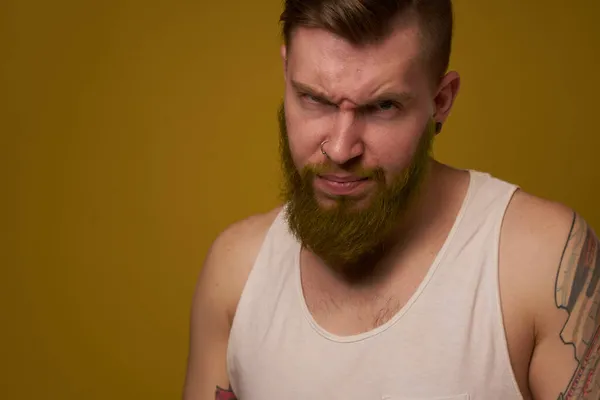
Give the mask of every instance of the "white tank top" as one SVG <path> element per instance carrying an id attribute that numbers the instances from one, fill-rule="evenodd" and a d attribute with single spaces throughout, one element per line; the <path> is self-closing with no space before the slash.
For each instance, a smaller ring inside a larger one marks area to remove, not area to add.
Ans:
<path id="1" fill-rule="evenodd" d="M 237 398 L 244 400 L 265 400 L 278 398 L 289 400 L 434 400 L 503 400 L 522 399 L 510 363 L 500 304 L 498 278 L 499 237 L 504 214 L 516 187 L 480 172 L 470 171 L 471 178 L 466 197 L 448 237 L 421 284 L 405 306 L 391 320 L 375 329 L 359 335 L 340 337 L 323 330 L 314 320 L 305 303 L 300 280 L 299 258 L 301 246 L 288 229 L 283 213 L 278 215 L 268 232 L 243 291 L 231 329 L 227 358 L 229 379 Z"/>

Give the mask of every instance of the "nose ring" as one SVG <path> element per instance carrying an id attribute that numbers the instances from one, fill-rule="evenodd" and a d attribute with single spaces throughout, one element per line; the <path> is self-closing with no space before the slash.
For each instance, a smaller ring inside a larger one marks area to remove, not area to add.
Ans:
<path id="1" fill-rule="evenodd" d="M 327 153 L 326 152 L 323 148 L 324 144 L 328 142 L 330 140 L 326 140 L 322 142 L 320 146 L 321 152 L 321 153 L 327 157 L 328 157 Z"/>

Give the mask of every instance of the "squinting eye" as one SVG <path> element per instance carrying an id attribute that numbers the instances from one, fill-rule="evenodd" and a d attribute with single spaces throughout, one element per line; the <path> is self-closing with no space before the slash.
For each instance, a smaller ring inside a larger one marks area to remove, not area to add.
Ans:
<path id="1" fill-rule="evenodd" d="M 310 103 L 318 104 L 323 102 L 320 99 L 312 95 L 305 93 L 304 94 L 300 94 L 300 97 L 306 101 Z"/>
<path id="2" fill-rule="evenodd" d="M 384 111 L 388 111 L 396 107 L 395 103 L 392 101 L 384 101 L 377 104 L 377 106 L 378 110 Z"/>

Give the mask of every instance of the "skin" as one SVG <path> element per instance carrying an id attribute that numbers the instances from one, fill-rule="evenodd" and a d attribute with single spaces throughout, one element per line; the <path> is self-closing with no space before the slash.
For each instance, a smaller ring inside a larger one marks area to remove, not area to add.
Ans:
<path id="1" fill-rule="evenodd" d="M 445 122 L 458 92 L 460 79 L 456 72 L 450 72 L 438 82 L 431 82 L 421 50 L 417 25 L 409 21 L 398 26 L 388 38 L 376 45 L 356 47 L 323 30 L 300 28 L 293 36 L 293 52 L 281 51 L 286 79 L 286 125 L 292 164 L 298 171 L 326 162 L 319 146 L 327 139 L 326 150 L 333 167 L 341 171 L 352 161 L 366 169 L 380 168 L 387 184 L 403 174 L 414 159 L 428 121 Z M 501 303 L 512 367 L 523 398 L 536 400 L 575 399 L 598 400 L 600 377 L 597 371 L 600 288 L 600 269 L 598 240 L 583 218 L 563 205 L 517 191 L 506 212 L 500 240 L 499 272 Z M 407 207 L 392 236 L 395 245 L 377 259 L 377 273 L 364 274 L 359 280 L 349 280 L 317 253 L 305 247 L 301 255 L 302 281 L 306 302 L 316 322 L 333 334 L 348 335 L 364 332 L 384 323 L 411 297 L 446 238 L 466 193 L 468 178 L 464 172 L 428 159 L 428 170 L 418 200 Z M 281 208 L 268 213 L 252 216 L 227 228 L 212 244 L 202 269 L 193 301 L 189 360 L 183 398 L 188 400 L 235 399 L 229 387 L 226 365 L 227 340 L 239 298 L 267 230 Z M 403 101 L 402 112 L 385 107 L 383 118 L 362 113 L 365 104 L 381 101 L 381 92 Z M 352 207 L 357 210 L 367 210 L 377 192 L 377 185 L 365 185 Z M 323 210 L 339 206 L 339 199 L 316 186 L 315 199 Z M 300 97 L 310 88 L 312 98 Z M 329 103 L 324 113 L 322 99 Z"/>

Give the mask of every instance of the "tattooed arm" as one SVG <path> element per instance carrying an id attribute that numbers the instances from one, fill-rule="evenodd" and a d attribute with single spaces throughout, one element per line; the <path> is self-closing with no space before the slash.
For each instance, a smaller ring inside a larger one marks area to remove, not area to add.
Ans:
<path id="1" fill-rule="evenodd" d="M 589 225 L 579 216 L 575 214 L 572 218 L 571 227 L 566 243 L 562 247 L 561 257 L 554 269 L 554 299 L 550 298 L 549 290 L 544 292 L 545 301 L 540 298 L 540 311 L 536 327 L 536 343 L 530 369 L 530 382 L 533 395 L 536 400 L 600 400 L 600 329 L 600 259 L 598 239 Z"/>
<path id="2" fill-rule="evenodd" d="M 600 371 L 598 363 L 600 359 L 600 343 L 599 339 L 600 315 L 600 288 L 599 284 L 600 274 L 599 242 L 594 232 L 580 217 L 575 216 L 571 233 L 557 274 L 556 285 L 556 306 L 568 313 L 568 318 L 560 333 L 560 337 L 564 344 L 571 347 L 577 366 L 568 385 L 560 395 L 559 399 L 600 399 Z"/>

